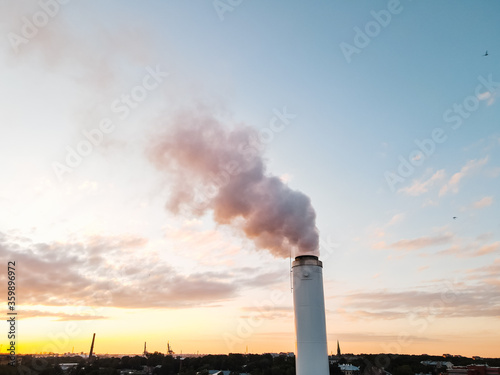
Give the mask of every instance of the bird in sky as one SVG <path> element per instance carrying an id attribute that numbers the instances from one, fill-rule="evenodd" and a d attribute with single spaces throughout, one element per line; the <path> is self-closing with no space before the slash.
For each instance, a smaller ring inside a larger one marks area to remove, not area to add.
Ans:
<path id="1" fill-rule="evenodd" d="M 454 216 L 453 219 L 456 219 L 458 217 Z"/>
<path id="2" fill-rule="evenodd" d="M 488 51 L 486 50 L 485 54 L 482 56 L 488 56 Z"/>

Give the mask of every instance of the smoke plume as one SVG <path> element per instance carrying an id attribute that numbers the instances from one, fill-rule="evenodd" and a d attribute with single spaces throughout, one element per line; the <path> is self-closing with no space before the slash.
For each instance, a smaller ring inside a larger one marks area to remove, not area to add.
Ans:
<path id="1" fill-rule="evenodd" d="M 263 157 L 263 149 L 257 133 L 253 128 L 241 125 L 228 129 L 212 116 L 206 115 L 197 117 L 192 114 L 178 114 L 173 124 L 168 124 L 168 130 L 156 139 L 149 153 L 149 157 L 156 167 L 167 172 L 172 182 L 167 209 L 174 213 L 185 213 L 200 215 L 212 210 L 216 223 L 227 224 L 240 228 L 248 239 L 252 239 L 259 249 L 268 249 L 275 257 L 288 257 L 291 250 L 294 256 L 308 254 L 318 255 L 319 236 L 315 223 L 316 214 L 307 195 L 290 189 L 280 178 L 267 174 Z"/>

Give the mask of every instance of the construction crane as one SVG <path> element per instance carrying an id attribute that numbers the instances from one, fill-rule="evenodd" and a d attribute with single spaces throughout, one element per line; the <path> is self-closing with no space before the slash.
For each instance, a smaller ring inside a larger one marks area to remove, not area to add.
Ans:
<path id="1" fill-rule="evenodd" d="M 168 341 L 167 343 L 167 355 L 173 356 L 171 355 L 175 354 L 170 345 Z"/>

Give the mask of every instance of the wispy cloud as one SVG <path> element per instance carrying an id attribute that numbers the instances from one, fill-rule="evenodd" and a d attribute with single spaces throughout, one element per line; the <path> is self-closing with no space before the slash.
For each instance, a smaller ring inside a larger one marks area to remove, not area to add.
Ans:
<path id="1" fill-rule="evenodd" d="M 399 189 L 398 191 L 412 196 L 418 196 L 423 194 L 427 192 L 438 182 L 444 179 L 445 175 L 445 171 L 442 169 L 435 172 L 431 177 L 426 179 L 414 180 L 410 186 Z"/>
<path id="2" fill-rule="evenodd" d="M 21 315 L 22 319 L 37 318 L 44 318 L 48 317 L 58 321 L 71 321 L 80 320 L 78 321 L 87 320 L 96 320 L 107 319 L 107 317 L 98 315 L 84 314 L 70 314 L 59 312 L 52 312 L 36 310 L 28 310 L 24 309 Z"/>
<path id="3" fill-rule="evenodd" d="M 474 201 L 473 207 L 476 209 L 480 209 L 489 206 L 491 206 L 493 202 L 493 197 L 489 196 L 485 197 L 483 197 L 483 198 L 475 202 Z"/>
<path id="4" fill-rule="evenodd" d="M 239 316 L 244 319 L 274 320 L 279 319 L 288 318 L 293 316 L 293 307 L 289 306 L 261 306 L 263 307 L 255 306 L 251 307 L 244 307 L 240 309 L 249 314 Z"/>
<path id="5" fill-rule="evenodd" d="M 499 318 L 500 301 L 498 297 L 500 290 L 500 283 L 496 285 L 487 285 L 483 283 L 474 285 L 470 285 L 448 281 L 440 285 L 436 284 L 430 287 L 434 290 L 381 291 L 353 293 L 346 296 L 339 312 L 354 319 L 370 320 L 375 319 L 385 319 L 390 320 L 407 318 L 412 315 L 423 317 L 431 315 L 437 318 L 472 317 L 486 317 Z M 475 270 L 470 274 L 479 272 Z M 499 263 L 496 268 L 500 267 Z"/>
<path id="6" fill-rule="evenodd" d="M 478 249 L 475 253 L 478 256 L 480 256 L 488 254 L 495 252 L 499 252 L 500 250 L 500 241 L 497 241 L 497 242 L 487 245 L 485 245 Z"/>
<path id="7" fill-rule="evenodd" d="M 488 163 L 488 157 L 477 160 L 476 159 L 468 161 L 461 169 L 459 172 L 455 173 L 445 185 L 441 188 L 439 192 L 439 196 L 442 196 L 449 192 L 457 193 L 459 189 L 459 184 L 462 179 L 470 175 L 479 169 L 483 166 Z"/>
<path id="8" fill-rule="evenodd" d="M 386 226 L 392 226 L 398 223 L 399 223 L 404 220 L 405 216 L 405 214 L 403 213 L 397 213 L 399 214 L 395 214 L 387 224 Z"/>
<path id="9" fill-rule="evenodd" d="M 491 106 L 495 102 L 497 94 L 497 91 L 491 92 L 492 91 L 487 91 L 477 95 L 477 98 L 482 101 L 486 101 L 487 105 L 487 106 Z"/>
<path id="10" fill-rule="evenodd" d="M 467 279 L 474 281 L 479 281 L 484 283 L 491 287 L 497 288 L 497 294 L 492 301 L 497 303 L 500 295 L 500 281 L 498 277 L 500 273 L 500 258 L 496 258 L 494 262 L 488 265 L 472 269 L 467 270 Z M 500 318 L 500 313 L 498 315 Z"/>
<path id="11" fill-rule="evenodd" d="M 421 272 L 429 268 L 429 265 L 424 265 L 426 266 L 422 266 L 417 269 L 418 272 Z"/>
<path id="12" fill-rule="evenodd" d="M 485 244 L 483 240 L 478 240 L 478 239 L 468 242 L 460 241 L 457 239 L 455 244 L 444 250 L 438 252 L 437 255 L 446 255 L 461 258 L 467 258 L 478 257 L 493 253 L 500 250 L 500 241 L 494 242 L 493 243 Z"/>
<path id="13" fill-rule="evenodd" d="M 485 92 L 481 93 L 476 97 L 480 100 L 488 100 L 491 96 L 491 92 L 489 91 L 487 91 Z"/>
<path id="14" fill-rule="evenodd" d="M 453 235 L 449 233 L 435 236 L 426 236 L 413 239 L 403 239 L 388 245 L 389 248 L 400 250 L 418 250 L 427 247 L 442 245 L 448 243 L 453 239 Z"/>
<path id="15" fill-rule="evenodd" d="M 439 204 L 440 203 L 436 200 L 428 199 L 422 204 L 422 207 L 434 206 L 438 206 Z"/>
<path id="16" fill-rule="evenodd" d="M 357 310 L 353 310 L 349 309 L 339 308 L 336 312 L 341 315 L 345 318 L 352 321 L 363 320 L 381 319 L 386 320 L 405 319 L 407 314 L 404 312 L 399 311 L 383 310 L 377 311 Z"/>
<path id="17" fill-rule="evenodd" d="M 379 227 L 373 228 L 370 229 L 370 234 L 376 242 L 372 243 L 372 249 L 382 249 L 387 248 L 386 243 L 383 239 L 386 235 L 386 230 L 391 227 L 400 223 L 406 218 L 406 214 L 401 212 L 393 215 L 389 221 Z"/>

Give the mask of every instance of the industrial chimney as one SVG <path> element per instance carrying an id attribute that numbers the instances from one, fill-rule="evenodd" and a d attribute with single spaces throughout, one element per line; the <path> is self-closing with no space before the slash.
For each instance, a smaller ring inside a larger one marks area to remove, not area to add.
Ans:
<path id="1" fill-rule="evenodd" d="M 317 256 L 309 255 L 296 256 L 292 265 L 293 281 L 293 292 L 296 335 L 296 375 L 329 375 L 329 370 L 324 297 L 322 273 L 322 263 Z"/>
<path id="2" fill-rule="evenodd" d="M 93 359 L 93 348 L 94 350 L 95 335 L 97 334 L 93 333 L 93 337 L 90 349 L 89 356 L 89 362 L 92 363 Z"/>

